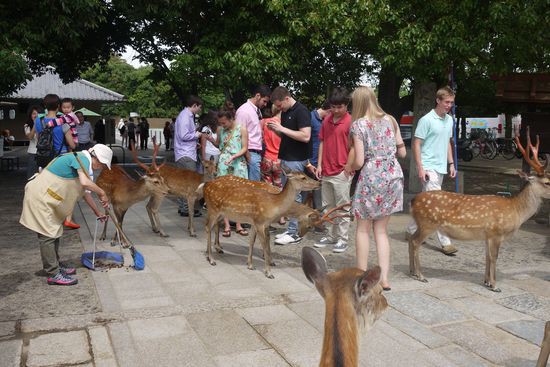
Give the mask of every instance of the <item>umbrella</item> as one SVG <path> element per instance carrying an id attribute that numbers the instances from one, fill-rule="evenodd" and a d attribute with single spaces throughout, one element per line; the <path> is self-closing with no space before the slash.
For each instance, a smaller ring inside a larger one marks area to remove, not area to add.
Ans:
<path id="1" fill-rule="evenodd" d="M 97 113 L 86 108 L 82 108 L 74 112 L 80 112 L 85 116 L 94 116 L 98 117 L 101 116 L 101 115 Z"/>

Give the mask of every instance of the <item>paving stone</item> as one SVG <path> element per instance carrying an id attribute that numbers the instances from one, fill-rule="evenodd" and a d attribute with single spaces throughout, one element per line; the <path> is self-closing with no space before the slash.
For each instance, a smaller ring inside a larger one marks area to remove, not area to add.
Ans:
<path id="1" fill-rule="evenodd" d="M 111 281 L 115 292 L 123 310 L 127 310 L 145 308 L 174 305 L 173 300 L 167 295 L 155 274 L 149 273 L 139 273 L 135 272 L 134 276 L 120 275 L 111 275 Z"/>
<path id="2" fill-rule="evenodd" d="M 379 320 L 374 325 L 366 334 L 362 333 L 359 344 L 359 365 L 363 367 L 385 367 L 389 366 L 426 367 L 440 367 L 429 361 L 426 356 L 421 354 L 420 351 L 429 349 L 425 346 L 381 320 Z M 401 335 L 396 338 L 399 333 Z"/>
<path id="3" fill-rule="evenodd" d="M 525 293 L 520 295 L 503 298 L 497 300 L 498 303 L 504 306 L 515 310 L 521 312 L 531 315 L 544 320 L 547 320 L 550 314 L 550 302 L 548 299 Z"/>
<path id="4" fill-rule="evenodd" d="M 7 367 L 20 366 L 21 362 L 21 353 L 23 344 L 22 340 L 10 340 L 6 341 L 0 341 L 0 367 Z"/>
<path id="5" fill-rule="evenodd" d="M 277 322 L 290 320 L 297 319 L 299 316 L 294 312 L 290 310 L 287 306 L 283 305 L 273 305 L 271 306 L 257 307 L 241 309 L 237 309 L 236 312 L 250 324 L 252 325 L 265 324 L 271 324 Z"/>
<path id="6" fill-rule="evenodd" d="M 187 315 L 186 318 L 191 326 L 199 336 L 211 354 L 215 356 L 266 349 L 267 346 L 254 330 L 239 314 L 231 310 L 229 311 L 217 311 L 192 314 Z"/>
<path id="7" fill-rule="evenodd" d="M 432 325 L 456 321 L 465 320 L 466 316 L 461 312 L 446 304 L 441 302 L 435 298 L 422 293 L 412 292 L 392 292 L 385 294 L 390 305 L 402 313 L 417 320 L 422 323 L 428 325 Z"/>
<path id="8" fill-rule="evenodd" d="M 173 317 L 166 317 L 146 319 L 132 320 L 127 322 L 128 326 L 133 337 L 137 340 L 145 340 L 163 338 L 167 338 L 185 333 L 185 330 L 190 329 L 187 320 L 182 316 L 175 316 Z"/>
<path id="9" fill-rule="evenodd" d="M 430 348 L 437 348 L 451 343 L 448 339 L 434 332 L 428 328 L 414 320 L 394 310 L 390 310 L 386 311 L 382 317 L 385 321 L 389 324 L 422 343 Z"/>
<path id="10" fill-rule="evenodd" d="M 321 298 L 320 300 L 309 302 L 305 302 L 289 304 L 288 307 L 300 317 L 309 323 L 321 333 L 323 333 L 324 329 L 325 309 L 325 303 Z"/>
<path id="11" fill-rule="evenodd" d="M 153 367 L 160 366 L 207 367 L 216 367 L 215 361 L 211 357 L 211 353 L 206 349 L 192 329 L 188 328 L 185 333 L 170 337 L 135 341 L 137 351 L 137 355 L 140 360 L 140 365 Z"/>
<path id="12" fill-rule="evenodd" d="M 88 338 L 85 331 L 72 331 L 68 332 L 64 332 L 44 334 L 30 340 L 28 355 L 27 366 L 32 367 L 57 365 L 78 364 L 91 361 L 91 356 L 89 352 Z"/>
<path id="13" fill-rule="evenodd" d="M 21 320 L 21 331 L 24 333 L 41 332 L 45 331 L 69 329 L 82 329 L 88 326 L 93 326 L 97 317 L 97 314 L 82 315 L 74 315 L 62 317 L 55 317 L 36 319 Z"/>
<path id="14" fill-rule="evenodd" d="M 477 321 L 469 321 L 465 322 L 439 326 L 432 328 L 437 332 L 445 336 L 463 348 L 495 364 L 507 366 L 515 366 L 534 365 L 539 352 L 539 348 L 500 329 Z"/>
<path id="15" fill-rule="evenodd" d="M 95 363 L 97 364 L 99 360 L 107 360 L 115 358 L 114 354 L 108 334 L 106 328 L 102 326 L 98 327 L 93 327 L 88 329 L 89 334 Z"/>
<path id="16" fill-rule="evenodd" d="M 11 337 L 15 335 L 15 327 L 16 325 L 15 321 L 9 321 L 7 322 L 0 322 L 0 338 L 3 337 Z"/>
<path id="17" fill-rule="evenodd" d="M 320 333 L 310 325 L 301 319 L 289 320 L 267 325 L 258 325 L 254 327 L 262 337 L 287 361 L 293 366 L 318 366 L 319 362 L 322 345 L 322 334 Z"/>
<path id="18" fill-rule="evenodd" d="M 117 322 L 109 323 L 108 327 L 111 338 L 113 348 L 116 353 L 117 364 L 118 363 L 120 367 L 139 367 L 144 366 L 143 362 L 138 352 L 137 346 L 134 343 L 134 339 L 127 323 Z"/>
<path id="19" fill-rule="evenodd" d="M 510 321 L 501 323 L 496 326 L 510 333 L 526 340 L 536 345 L 540 346 L 542 342 L 544 335 L 545 321 L 539 320 L 519 320 L 515 321 Z"/>
<path id="20" fill-rule="evenodd" d="M 189 282 L 191 283 L 204 281 L 204 278 L 197 273 L 196 268 L 193 267 L 188 263 L 182 260 L 178 258 L 179 259 L 168 261 L 158 261 L 152 262 L 148 261 L 148 265 L 152 272 L 156 273 L 162 283 L 183 282 Z"/>
<path id="21" fill-rule="evenodd" d="M 528 278 L 519 280 L 511 282 L 513 284 L 517 287 L 522 289 L 537 296 L 542 297 L 550 298 L 550 283 L 548 279 L 544 279 L 536 277 L 530 277 Z"/>
<path id="22" fill-rule="evenodd" d="M 501 290 L 501 292 L 494 292 L 485 287 L 483 284 L 473 284 L 465 288 L 474 293 L 489 299 L 493 299 L 494 300 L 511 296 L 516 295 L 524 294 L 526 292 L 522 289 L 518 288 L 511 285 L 506 282 L 499 282 L 497 279 L 497 285 Z"/>
<path id="23" fill-rule="evenodd" d="M 491 367 L 491 364 L 487 361 L 474 354 L 470 353 L 454 344 L 450 345 L 444 346 L 435 350 L 436 351 L 458 366 L 461 367 Z"/>
<path id="24" fill-rule="evenodd" d="M 495 324 L 506 321 L 521 319 L 531 319 L 533 318 L 523 313 L 518 312 L 498 304 L 491 300 L 480 296 L 475 296 L 452 300 L 448 300 L 447 303 L 459 310 L 477 319 L 491 324 Z"/>
<path id="25" fill-rule="evenodd" d="M 462 285 L 458 286 L 451 286 L 435 288 L 431 288 L 425 291 L 425 293 L 430 295 L 440 300 L 456 299 L 457 298 L 469 297 L 473 295 L 473 293 L 467 289 Z"/>
<path id="26" fill-rule="evenodd" d="M 258 366 L 281 367 L 288 367 L 289 365 L 281 356 L 271 349 L 264 350 L 261 350 L 215 357 L 214 359 L 219 367 L 254 367 Z"/>

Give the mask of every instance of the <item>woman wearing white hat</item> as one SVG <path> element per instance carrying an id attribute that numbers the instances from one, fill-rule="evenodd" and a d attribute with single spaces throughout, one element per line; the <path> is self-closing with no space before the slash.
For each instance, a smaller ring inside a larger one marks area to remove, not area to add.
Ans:
<path id="1" fill-rule="evenodd" d="M 99 210 L 90 193 L 95 192 L 104 208 L 109 205 L 109 200 L 103 190 L 93 182 L 93 171 L 111 167 L 113 153 L 110 148 L 102 144 L 97 144 L 93 147 L 81 152 L 64 154 L 52 160 L 48 166 L 39 173 L 31 177 L 25 188 L 25 193 L 20 223 L 37 233 L 39 242 L 43 266 L 48 275 L 48 284 L 65 285 L 73 285 L 79 281 L 70 275 L 76 274 L 76 269 L 60 265 L 58 250 L 63 235 L 63 221 L 72 210 L 78 199 L 83 195 L 86 202 L 99 219 L 105 216 Z M 83 172 L 82 166 L 88 171 Z"/>

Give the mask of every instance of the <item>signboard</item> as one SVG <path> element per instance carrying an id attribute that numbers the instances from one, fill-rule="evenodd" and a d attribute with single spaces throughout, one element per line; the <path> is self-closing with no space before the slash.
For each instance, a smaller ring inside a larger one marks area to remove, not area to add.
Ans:
<path id="1" fill-rule="evenodd" d="M 497 138 L 504 138 L 505 134 L 504 128 L 505 124 L 505 115 L 501 114 L 496 117 L 466 117 L 466 132 L 470 133 L 471 129 L 485 129 L 483 130 L 491 129 L 495 129 L 497 134 L 496 135 Z"/>

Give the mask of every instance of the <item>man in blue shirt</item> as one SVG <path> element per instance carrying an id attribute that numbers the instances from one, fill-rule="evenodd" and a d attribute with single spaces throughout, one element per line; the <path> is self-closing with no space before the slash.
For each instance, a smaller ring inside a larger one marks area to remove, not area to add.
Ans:
<path id="1" fill-rule="evenodd" d="M 420 119 L 417 127 L 414 133 L 414 138 L 412 146 L 413 158 L 415 159 L 418 176 L 422 183 L 423 191 L 441 190 L 442 181 L 444 176 L 448 171 L 451 178 L 456 176 L 451 140 L 453 132 L 453 118 L 448 114 L 454 102 L 455 94 L 451 88 L 447 87 L 443 87 L 438 90 L 436 94 L 436 107 Z M 437 230 L 437 235 L 444 254 L 451 255 L 457 252 L 456 247 L 451 243 L 450 238 Z M 407 237 L 415 233 L 417 226 L 413 220 L 407 229 Z"/>
<path id="2" fill-rule="evenodd" d="M 311 158 L 309 160 L 309 164 L 305 165 L 308 171 L 314 178 L 316 175 L 316 170 L 318 163 L 318 151 L 320 143 L 319 134 L 321 127 L 323 119 L 330 113 L 330 104 L 327 99 L 320 108 L 311 111 L 311 132 L 312 154 Z M 322 206 L 321 194 L 321 190 L 312 190 L 313 200 L 313 204 L 315 209 L 320 209 Z"/>
<path id="3" fill-rule="evenodd" d="M 66 153 L 70 150 L 68 149 L 74 150 L 76 146 L 73 140 L 69 125 L 65 123 L 61 125 L 53 127 L 53 148 L 56 156 Z M 54 94 L 49 94 L 44 97 L 43 103 L 48 113 L 43 118 L 37 117 L 34 123 L 36 133 L 40 134 L 43 130 L 43 126 L 41 122 L 41 118 L 46 123 L 52 120 L 55 120 L 60 106 L 60 97 Z"/>

